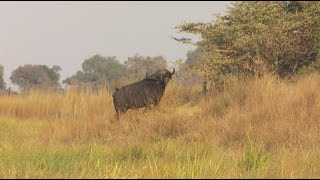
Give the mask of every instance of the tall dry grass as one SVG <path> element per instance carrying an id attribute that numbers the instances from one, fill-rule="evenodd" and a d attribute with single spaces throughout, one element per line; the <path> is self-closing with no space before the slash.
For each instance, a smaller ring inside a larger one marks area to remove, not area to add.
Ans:
<path id="1" fill-rule="evenodd" d="M 201 96 L 201 86 L 195 86 L 186 87 L 174 81 L 170 82 L 163 97 L 159 109 L 155 108 L 149 111 L 145 109 L 130 110 L 117 122 L 114 116 L 114 110 L 111 93 L 106 89 L 101 89 L 96 92 L 86 91 L 69 91 L 63 94 L 50 92 L 34 91 L 27 95 L 5 96 L 0 96 L 0 119 L 13 119 L 12 128 L 22 123 L 35 122 L 39 125 L 31 128 L 30 132 L 18 135 L 22 138 L 17 140 L 7 132 L 1 132 L 7 139 L 0 141 L 8 147 L 50 147 L 55 148 L 73 145 L 86 146 L 90 144 L 96 144 L 116 149 L 113 153 L 119 151 L 132 156 L 144 157 L 148 154 L 160 153 L 157 160 L 150 166 L 159 168 L 168 173 L 171 165 L 165 163 L 161 157 L 183 156 L 183 153 L 189 152 L 188 147 L 194 148 L 194 153 L 198 155 L 201 167 L 193 167 L 195 162 L 191 161 L 188 167 L 181 165 L 179 170 L 171 173 L 177 173 L 175 177 L 193 177 L 192 174 L 178 174 L 191 169 L 198 168 L 210 167 L 209 159 L 215 157 L 211 151 L 214 147 L 221 148 L 216 153 L 229 152 L 235 152 L 231 156 L 238 159 L 235 164 L 218 167 L 214 162 L 211 168 L 218 168 L 215 175 L 210 173 L 210 169 L 196 171 L 198 177 L 319 177 L 320 173 L 320 164 L 308 163 L 311 159 L 319 154 L 320 133 L 320 78 L 318 74 L 313 74 L 301 78 L 295 82 L 280 80 L 273 76 L 238 80 L 230 78 L 227 82 L 224 92 L 211 92 L 205 96 Z M 314 155 L 303 158 L 301 156 L 305 150 Z M 163 152 L 158 152 L 158 143 L 167 149 Z M 170 148 L 165 143 L 174 141 L 175 145 Z M 306 169 L 300 168 L 306 163 L 312 168 Z M 135 177 L 145 177 L 149 175 L 143 173 Z M 289 158 L 294 158 L 294 153 L 298 156 L 296 161 Z M 182 149 L 182 154 L 175 154 L 179 151 L 178 147 Z M 235 161 L 227 158 L 224 163 Z M 20 134 L 13 129 L 11 134 Z M 270 163 L 270 158 L 279 163 Z M 270 165 L 279 165 L 279 169 Z M 0 131 L 6 131 L 5 127 Z M 169 173 L 166 177 L 172 177 Z M 154 177 L 160 177 L 153 173 Z"/>
<path id="2" fill-rule="evenodd" d="M 96 92 L 86 91 L 69 91 L 63 94 L 34 91 L 27 95 L 9 96 L 1 96 L 0 103 L 0 117 L 12 118 L 21 120 L 34 119 L 40 119 L 48 122 L 48 129 L 44 129 L 46 138 L 60 138 L 67 141 L 72 141 L 78 138 L 82 140 L 96 138 L 108 143 L 110 139 L 123 140 L 127 142 L 138 141 L 152 141 L 165 138 L 179 138 L 189 142 L 216 141 L 226 147 L 238 147 L 248 138 L 257 142 L 262 142 L 269 148 L 307 146 L 318 146 L 320 140 L 319 136 L 320 118 L 320 79 L 317 74 L 301 78 L 296 82 L 281 81 L 271 75 L 263 78 L 237 80 L 230 78 L 224 91 L 220 93 L 212 93 L 201 97 L 201 90 L 198 86 L 186 87 L 175 82 L 170 83 L 160 104 L 160 108 L 155 108 L 150 111 L 145 109 L 129 110 L 117 124 L 115 119 L 111 93 L 106 89 L 101 89 Z M 53 131 L 51 135 L 46 130 Z"/>

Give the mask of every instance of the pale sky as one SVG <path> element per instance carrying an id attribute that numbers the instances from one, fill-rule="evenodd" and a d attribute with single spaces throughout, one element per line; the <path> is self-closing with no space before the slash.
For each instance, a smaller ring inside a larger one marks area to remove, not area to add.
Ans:
<path id="1" fill-rule="evenodd" d="M 96 54 L 107 56 L 116 56 L 118 60 L 122 63 L 129 57 L 137 53 L 144 56 L 152 56 L 163 55 L 169 62 L 169 63 L 180 58 L 185 59 L 188 50 L 194 49 L 193 46 L 181 44 L 170 38 L 170 36 L 181 37 L 185 34 L 178 33 L 174 27 L 184 22 L 207 22 L 213 19 L 213 14 L 224 14 L 231 2 L 224 1 L 210 2 L 206 1 L 182 2 L 107 2 L 76 2 L 72 1 L 68 2 L 0 2 L 0 64 L 4 66 L 5 72 L 5 80 L 8 86 L 12 86 L 9 78 L 12 71 L 21 65 L 28 64 L 44 64 L 49 66 L 58 65 L 62 68 L 60 81 L 74 74 L 76 71 L 81 70 L 81 65 L 84 60 Z"/>

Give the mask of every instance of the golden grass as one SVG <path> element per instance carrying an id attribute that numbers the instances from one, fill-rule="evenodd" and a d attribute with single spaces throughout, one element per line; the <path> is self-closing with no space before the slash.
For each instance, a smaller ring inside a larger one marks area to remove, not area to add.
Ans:
<path id="1" fill-rule="evenodd" d="M 245 79 L 240 80 L 228 79 L 226 89 L 221 93 L 213 92 L 201 97 L 201 86 L 186 87 L 174 81 L 170 82 L 158 109 L 153 109 L 149 111 L 145 109 L 131 110 L 121 117 L 120 122 L 116 122 L 111 93 L 106 89 L 101 89 L 96 92 L 86 91 L 69 91 L 63 94 L 51 92 L 34 91 L 27 95 L 9 96 L 0 96 L 0 158 L 0 177 L 89 177 L 102 178 L 106 177 L 167 178 L 229 178 L 257 177 L 272 178 L 320 178 L 319 150 L 320 140 L 320 78 L 318 74 L 312 74 L 301 78 L 295 82 L 281 81 L 271 75 L 263 78 Z M 29 153 L 35 155 L 25 155 Z"/>

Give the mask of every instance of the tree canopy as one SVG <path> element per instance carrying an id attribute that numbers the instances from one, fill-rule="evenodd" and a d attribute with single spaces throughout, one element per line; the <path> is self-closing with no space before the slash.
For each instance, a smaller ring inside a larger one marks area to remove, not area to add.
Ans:
<path id="1" fill-rule="evenodd" d="M 82 71 L 79 71 L 74 75 L 64 80 L 63 83 L 66 83 L 70 85 L 84 84 L 99 85 L 107 86 L 111 84 L 113 82 L 111 81 L 116 81 L 123 75 L 125 70 L 125 66 L 119 63 L 119 61 L 114 56 L 104 57 L 100 55 L 95 55 L 85 60 L 82 64 Z"/>
<path id="2" fill-rule="evenodd" d="M 162 56 L 148 57 L 150 56 L 145 57 L 138 54 L 133 55 L 135 56 L 129 57 L 128 56 L 128 60 L 123 63 L 126 65 L 126 71 L 127 77 L 128 77 L 133 80 L 139 80 L 143 79 L 146 75 L 147 72 L 149 74 L 154 72 L 159 69 L 168 67 L 167 66 L 167 62 L 166 59 Z"/>
<path id="3" fill-rule="evenodd" d="M 58 66 L 54 66 L 50 68 L 45 65 L 31 65 L 27 64 L 29 65 L 20 66 L 12 72 L 10 79 L 13 83 L 19 86 L 21 90 L 26 90 L 30 88 L 41 88 L 56 87 L 60 86 L 58 82 L 60 77 L 59 71 L 62 69 Z"/>
<path id="4" fill-rule="evenodd" d="M 273 2 L 256 2 L 247 1 L 243 2 L 235 2 L 231 6 L 225 16 L 216 15 L 214 20 L 208 23 L 199 22 L 193 23 L 186 23 L 176 27 L 179 31 L 188 33 L 201 35 L 201 40 L 197 42 L 192 42 L 190 38 L 174 38 L 182 43 L 191 43 L 204 49 L 202 58 L 202 62 L 193 68 L 203 73 L 207 79 L 213 79 L 222 75 L 232 74 L 261 75 L 268 73 L 276 74 L 280 77 L 285 77 L 299 74 L 310 70 L 319 69 L 320 61 L 319 55 L 320 41 L 320 2 L 314 2 L 291 1 Z"/>

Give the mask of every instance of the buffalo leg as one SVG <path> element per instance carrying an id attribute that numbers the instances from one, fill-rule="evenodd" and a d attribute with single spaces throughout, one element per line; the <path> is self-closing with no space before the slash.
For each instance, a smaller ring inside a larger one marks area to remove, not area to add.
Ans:
<path id="1" fill-rule="evenodd" d="M 145 106 L 147 111 L 150 110 L 151 110 L 151 106 L 149 105 L 147 105 Z"/>
<path id="2" fill-rule="evenodd" d="M 126 106 L 125 108 L 124 108 L 120 110 L 116 110 L 116 115 L 118 122 L 120 119 L 120 115 L 125 113 L 128 109 Z"/>
<path id="3" fill-rule="evenodd" d="M 120 112 L 121 111 L 116 111 L 116 117 L 119 122 Z"/>
<path id="4" fill-rule="evenodd" d="M 159 110 L 159 105 L 160 103 L 159 99 L 158 101 L 156 100 L 153 105 L 155 106 L 153 107 L 157 110 Z"/>

